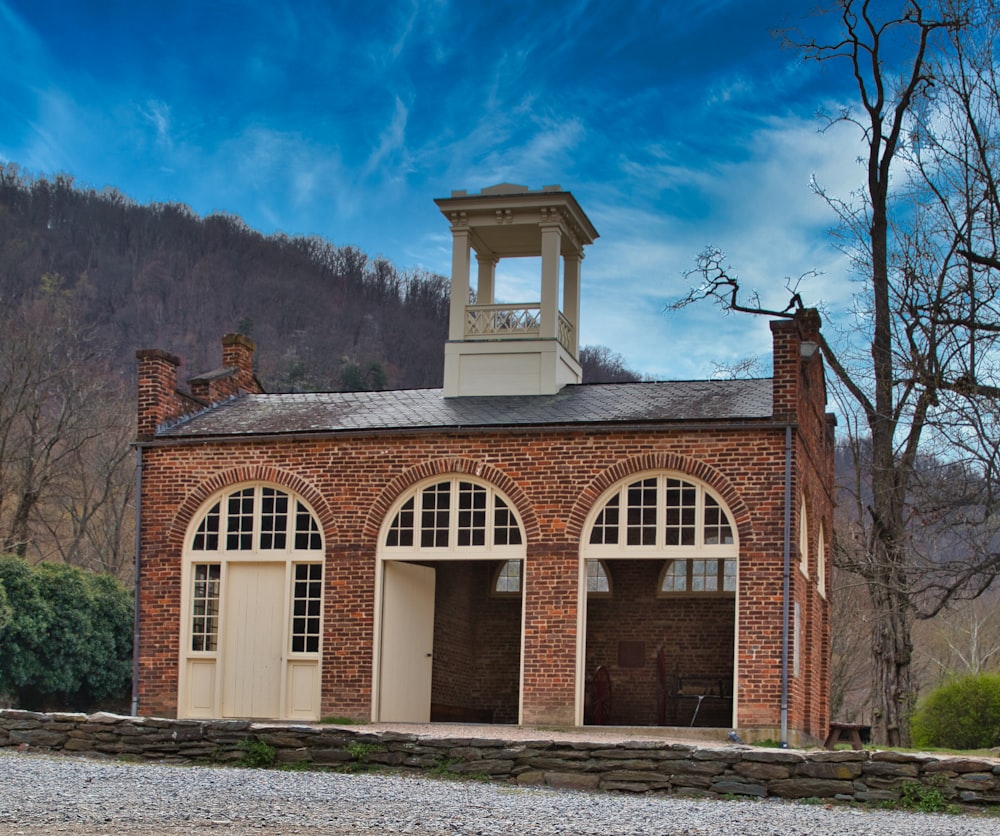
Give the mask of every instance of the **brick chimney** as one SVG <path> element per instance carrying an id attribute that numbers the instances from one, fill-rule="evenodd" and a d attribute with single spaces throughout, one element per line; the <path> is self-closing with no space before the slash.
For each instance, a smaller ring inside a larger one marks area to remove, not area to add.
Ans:
<path id="1" fill-rule="evenodd" d="M 804 387 L 814 388 L 814 378 L 818 377 L 819 387 L 823 390 L 823 374 L 819 348 L 820 316 L 816 308 L 801 309 L 791 318 L 772 321 L 770 325 L 773 342 L 773 418 L 794 423 L 799 420 Z M 814 397 L 820 396 L 825 406 L 825 391 L 809 393 Z"/>
<path id="2" fill-rule="evenodd" d="M 256 378 L 253 369 L 253 361 L 255 349 L 255 343 L 248 337 L 235 333 L 223 335 L 222 342 L 222 363 L 224 367 L 235 369 L 236 386 L 245 393 L 262 394 L 263 390 Z"/>
<path id="3" fill-rule="evenodd" d="M 262 394 L 263 390 L 253 371 L 253 360 L 255 345 L 248 337 L 238 334 L 227 334 L 222 339 L 223 364 L 220 368 L 191 378 L 187 381 L 193 396 L 208 405 L 217 403 L 242 393 Z"/>
<path id="4" fill-rule="evenodd" d="M 158 426 L 176 417 L 180 409 L 177 390 L 177 370 L 181 362 L 179 358 L 159 349 L 146 349 L 135 352 L 139 362 L 138 373 L 138 425 L 137 434 L 140 441 L 152 440 Z"/>

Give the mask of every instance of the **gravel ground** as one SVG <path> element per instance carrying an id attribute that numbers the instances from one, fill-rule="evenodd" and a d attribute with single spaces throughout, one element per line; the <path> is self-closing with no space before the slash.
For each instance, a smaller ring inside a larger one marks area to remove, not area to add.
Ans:
<path id="1" fill-rule="evenodd" d="M 344 774 L 136 764 L 24 753 L 0 752 L 0 834 L 11 836 L 46 834 L 117 836 L 229 833 L 298 836 L 309 834 L 522 834 L 644 834 L 713 834 L 822 834 L 934 836 L 995 836 L 1000 829 L 998 818 L 910 814 L 860 808 L 786 803 L 778 801 L 709 801 L 602 793 L 584 793 L 381 774 Z"/>

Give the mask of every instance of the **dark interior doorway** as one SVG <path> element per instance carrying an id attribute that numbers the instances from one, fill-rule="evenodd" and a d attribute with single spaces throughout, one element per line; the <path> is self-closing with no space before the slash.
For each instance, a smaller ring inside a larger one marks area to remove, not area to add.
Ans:
<path id="1" fill-rule="evenodd" d="M 427 564 L 436 567 L 436 576 L 431 713 L 431 722 L 454 722 L 516 724 L 519 719 L 519 701 L 522 609 L 520 592 L 499 594 L 492 588 L 497 571 L 505 561 L 439 561 Z"/>
<path id="2" fill-rule="evenodd" d="M 610 594 L 587 596 L 585 723 L 633 726 L 674 726 L 731 727 L 733 706 L 733 669 L 735 630 L 735 597 L 732 593 L 658 595 L 658 584 L 664 564 L 663 560 L 608 560 L 604 562 L 610 579 Z"/>

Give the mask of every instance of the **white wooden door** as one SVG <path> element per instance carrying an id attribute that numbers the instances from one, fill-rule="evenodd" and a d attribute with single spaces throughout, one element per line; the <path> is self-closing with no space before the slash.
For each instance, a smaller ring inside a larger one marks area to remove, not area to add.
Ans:
<path id="1" fill-rule="evenodd" d="M 379 720 L 386 722 L 429 722 L 430 717 L 435 584 L 435 568 L 393 561 L 384 561 L 380 674 Z"/>
<path id="2" fill-rule="evenodd" d="M 286 642 L 285 615 L 285 564 L 230 563 L 226 580 L 224 634 L 222 645 L 222 716 L 227 717 L 278 719 L 281 712 L 281 681 L 284 647 Z"/>

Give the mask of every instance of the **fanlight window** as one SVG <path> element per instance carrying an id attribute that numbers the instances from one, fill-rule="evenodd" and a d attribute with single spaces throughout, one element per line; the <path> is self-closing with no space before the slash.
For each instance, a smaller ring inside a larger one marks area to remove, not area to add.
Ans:
<path id="1" fill-rule="evenodd" d="M 495 575 L 492 592 L 497 595 L 506 596 L 518 596 L 522 590 L 521 577 L 521 560 L 513 559 L 503 562 Z"/>
<path id="2" fill-rule="evenodd" d="M 322 539 L 317 521 L 308 507 L 278 488 L 257 486 L 239 489 L 222 498 L 209 509 L 196 529 L 191 549 L 196 552 L 237 551 L 305 551 L 322 549 Z"/>
<path id="3" fill-rule="evenodd" d="M 683 559 L 667 561 L 661 574 L 658 592 L 663 594 L 686 593 L 711 594 L 719 593 L 726 594 L 735 594 L 737 584 L 736 559 L 716 560 Z"/>
<path id="4" fill-rule="evenodd" d="M 623 485 L 607 500 L 594 519 L 589 536 L 587 553 L 623 557 L 641 552 L 669 554 L 673 556 L 736 555 L 734 528 L 725 510 L 716 499 L 701 486 L 674 476 L 652 475 Z"/>
<path id="5" fill-rule="evenodd" d="M 460 552 L 464 550 L 501 550 L 507 547 L 515 547 L 521 552 L 524 540 L 520 524 L 512 508 L 489 486 L 456 478 L 425 486 L 404 502 L 395 515 L 388 529 L 385 541 L 386 548 L 409 550 L 433 549 Z"/>
<path id="6" fill-rule="evenodd" d="M 586 570 L 587 574 L 586 579 L 588 595 L 606 597 L 610 596 L 611 592 L 610 580 L 607 569 L 603 561 L 592 559 L 586 562 Z"/>

